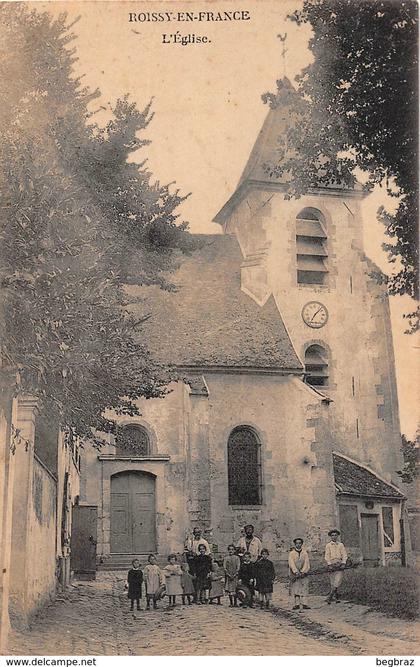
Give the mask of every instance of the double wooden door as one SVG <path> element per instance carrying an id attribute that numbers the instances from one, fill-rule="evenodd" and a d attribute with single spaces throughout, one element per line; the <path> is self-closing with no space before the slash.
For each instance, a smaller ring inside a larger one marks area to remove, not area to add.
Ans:
<path id="1" fill-rule="evenodd" d="M 142 472 L 128 471 L 111 476 L 111 553 L 127 553 L 131 554 L 152 553 L 156 551 L 155 487 L 155 476 Z"/>

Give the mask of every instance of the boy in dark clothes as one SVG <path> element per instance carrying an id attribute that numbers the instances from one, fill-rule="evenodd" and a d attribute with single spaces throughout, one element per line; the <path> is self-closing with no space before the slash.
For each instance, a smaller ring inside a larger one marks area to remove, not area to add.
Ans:
<path id="1" fill-rule="evenodd" d="M 248 552 L 244 552 L 238 575 L 239 582 L 245 586 L 249 589 L 251 595 L 251 599 L 248 605 L 244 602 L 241 606 L 246 606 L 253 607 L 254 591 L 255 569 L 255 564 L 251 562 L 251 554 Z"/>
<path id="2" fill-rule="evenodd" d="M 263 548 L 261 551 L 261 557 L 255 564 L 255 576 L 256 588 L 260 595 L 260 603 L 261 609 L 269 607 L 273 591 L 273 584 L 275 577 L 275 572 L 273 562 L 268 559 L 269 553 L 267 549 Z"/>
<path id="3" fill-rule="evenodd" d="M 194 557 L 193 571 L 196 578 L 196 597 L 197 595 L 196 604 L 207 604 L 208 600 L 208 591 L 210 587 L 210 582 L 209 575 L 212 570 L 212 561 L 211 556 L 207 555 L 205 545 L 201 544 L 198 547 L 199 554 Z"/>
<path id="4" fill-rule="evenodd" d="M 128 597 L 131 602 L 130 610 L 132 611 L 134 608 L 134 602 L 136 600 L 137 610 L 140 610 L 140 599 L 142 596 L 142 592 L 143 574 L 140 568 L 140 563 L 138 559 L 134 559 L 132 562 L 132 569 L 129 570 L 127 577 Z"/>

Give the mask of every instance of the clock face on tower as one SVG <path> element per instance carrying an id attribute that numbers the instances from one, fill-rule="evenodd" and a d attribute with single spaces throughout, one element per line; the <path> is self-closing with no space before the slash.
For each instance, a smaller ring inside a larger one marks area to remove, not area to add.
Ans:
<path id="1" fill-rule="evenodd" d="M 322 303 L 315 301 L 311 301 L 304 305 L 302 312 L 302 318 L 306 325 L 312 328 L 320 328 L 324 326 L 328 320 L 328 312 L 326 307 Z"/>

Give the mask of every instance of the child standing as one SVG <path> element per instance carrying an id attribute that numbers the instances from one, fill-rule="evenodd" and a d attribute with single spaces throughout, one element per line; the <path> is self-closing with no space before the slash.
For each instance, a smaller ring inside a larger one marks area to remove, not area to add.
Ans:
<path id="1" fill-rule="evenodd" d="M 225 589 L 229 596 L 229 606 L 237 606 L 236 590 L 238 582 L 238 575 L 240 567 L 240 558 L 236 554 L 236 550 L 234 545 L 228 545 L 228 556 L 225 557 L 223 564 L 225 572 Z"/>
<path id="2" fill-rule="evenodd" d="M 332 539 L 326 544 L 325 553 L 325 557 L 328 567 L 331 571 L 330 575 L 330 593 L 327 599 L 327 603 L 330 604 L 334 599 L 336 603 L 340 602 L 338 595 L 338 589 L 343 579 L 344 572 L 341 570 L 345 567 L 347 560 L 347 553 L 343 543 L 339 541 L 340 531 L 337 529 L 333 529 L 329 531 L 328 536 Z"/>
<path id="3" fill-rule="evenodd" d="M 182 595 L 183 592 L 181 584 L 181 579 L 182 571 L 180 566 L 177 562 L 177 558 L 176 554 L 170 554 L 168 557 L 168 565 L 164 568 L 164 572 L 166 581 L 166 594 L 169 600 L 169 607 L 174 607 L 176 603 L 176 595 Z"/>
<path id="4" fill-rule="evenodd" d="M 146 589 L 146 599 L 147 609 L 150 609 L 151 602 L 153 602 L 153 608 L 156 609 L 157 605 L 156 595 L 164 583 L 164 576 L 161 570 L 157 564 L 157 560 L 154 554 L 150 554 L 148 558 L 148 563 L 145 567 L 143 572 Z"/>
<path id="5" fill-rule="evenodd" d="M 291 580 L 290 589 L 290 595 L 294 595 L 294 603 L 293 610 L 309 609 L 310 607 L 305 603 L 308 592 L 308 579 L 305 575 L 309 572 L 310 568 L 309 556 L 307 552 L 303 547 L 303 539 L 299 538 L 293 540 L 294 546 L 289 555 L 289 568 Z"/>
<path id="6" fill-rule="evenodd" d="M 261 557 L 255 564 L 255 574 L 256 588 L 260 595 L 260 603 L 261 609 L 269 607 L 273 591 L 273 584 L 275 577 L 275 572 L 273 562 L 268 559 L 269 552 L 265 547 L 261 551 Z"/>
<path id="7" fill-rule="evenodd" d="M 212 569 L 212 560 L 210 556 L 206 554 L 206 548 L 204 544 L 199 544 L 198 549 L 198 555 L 195 556 L 194 561 L 194 571 L 196 578 L 196 584 L 197 604 L 206 604 L 208 600 L 207 596 L 210 585 L 209 575 Z"/>
<path id="8" fill-rule="evenodd" d="M 224 593 L 224 588 L 225 572 L 223 566 L 223 560 L 219 557 L 214 559 L 210 576 L 211 586 L 209 595 L 210 599 L 210 604 L 212 604 L 214 600 L 217 600 L 217 604 L 220 605 L 221 603 L 221 598 Z"/>
<path id="9" fill-rule="evenodd" d="M 132 564 L 132 568 L 128 572 L 127 579 L 128 597 L 131 603 L 130 608 L 131 612 L 134 608 L 134 602 L 136 602 L 137 610 L 140 610 L 140 599 L 142 595 L 142 590 L 143 574 L 140 568 L 140 561 L 137 559 L 133 559 Z"/>
<path id="10" fill-rule="evenodd" d="M 244 552 L 238 575 L 239 582 L 248 588 L 250 593 L 250 599 L 249 603 L 243 602 L 242 605 L 244 607 L 248 606 L 251 608 L 253 607 L 254 593 L 255 569 L 255 564 L 251 562 L 251 554 L 248 552 Z"/>
<path id="11" fill-rule="evenodd" d="M 182 604 L 185 605 L 186 598 L 190 606 L 195 595 L 194 579 L 190 572 L 188 563 L 184 561 L 181 565 L 182 575 L 181 574 L 182 598 Z"/>

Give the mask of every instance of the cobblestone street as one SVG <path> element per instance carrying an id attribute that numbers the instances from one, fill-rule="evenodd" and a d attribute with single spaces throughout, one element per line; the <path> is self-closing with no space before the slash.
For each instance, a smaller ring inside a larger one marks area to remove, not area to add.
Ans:
<path id="1" fill-rule="evenodd" d="M 96 582 L 77 582 L 37 617 L 29 631 L 11 634 L 7 653 L 11 655 L 356 655 L 365 654 L 390 655 L 415 654 L 414 624 L 404 624 L 396 619 L 393 636 L 384 634 L 383 623 L 379 634 L 366 629 L 366 622 L 351 624 L 349 614 L 355 616 L 350 608 L 360 606 L 343 604 L 329 608 L 318 599 L 311 598 L 312 612 L 301 614 L 289 611 L 284 585 L 278 585 L 274 598 L 274 611 L 229 608 L 225 598 L 223 606 L 178 606 L 172 610 L 166 610 L 166 600 L 160 601 L 158 610 L 148 611 L 143 610 L 132 614 L 124 589 L 124 574 L 119 573 L 99 573 Z"/>

